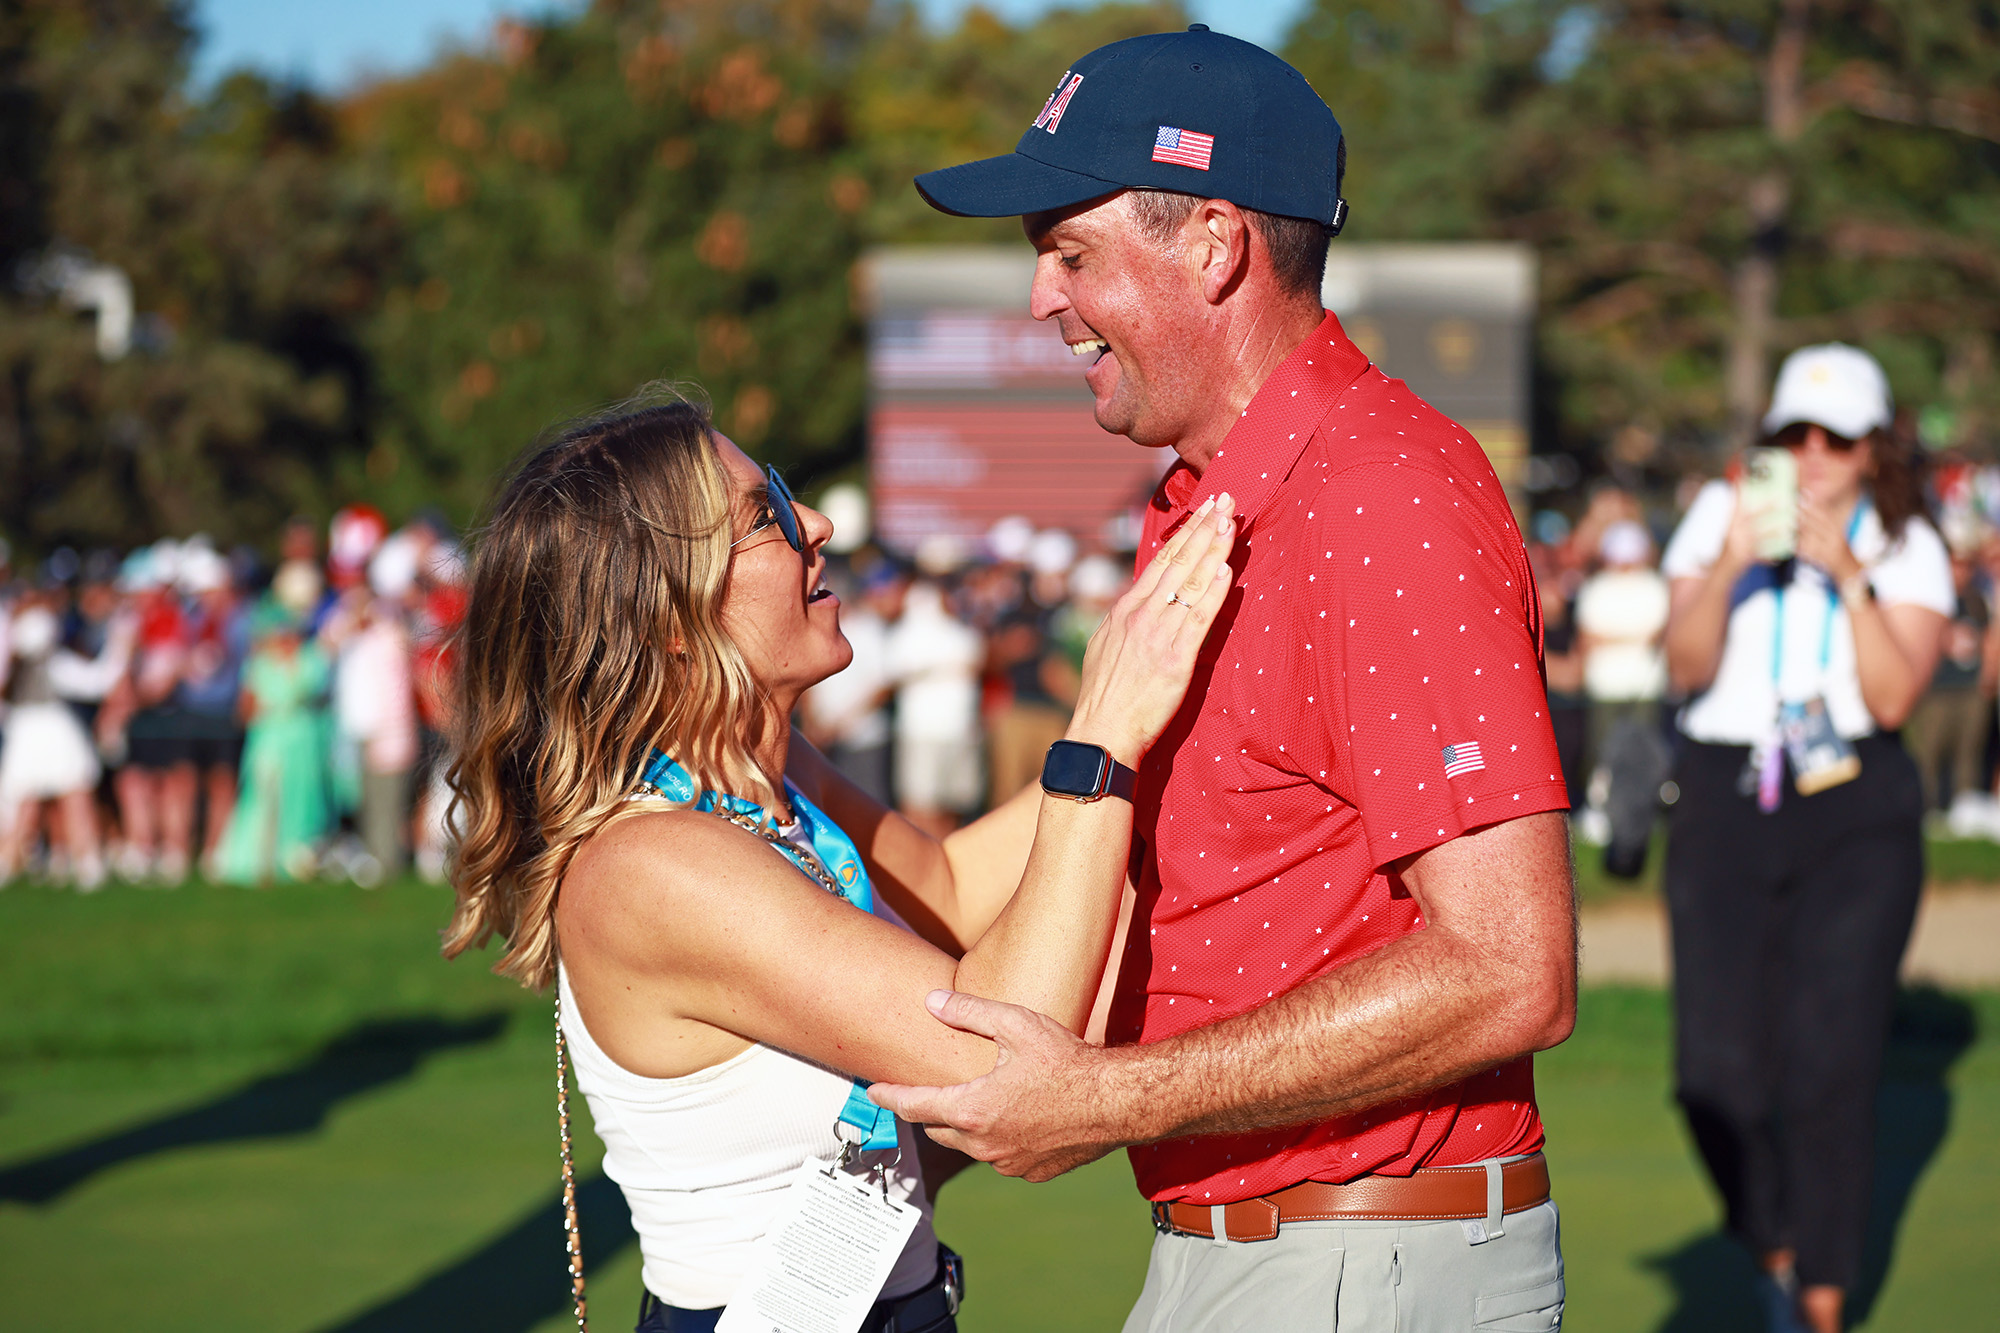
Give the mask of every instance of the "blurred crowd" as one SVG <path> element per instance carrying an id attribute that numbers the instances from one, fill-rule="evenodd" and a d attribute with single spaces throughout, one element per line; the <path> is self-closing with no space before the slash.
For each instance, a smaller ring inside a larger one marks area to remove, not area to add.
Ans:
<path id="1" fill-rule="evenodd" d="M 974 554 L 947 542 L 925 547 L 909 562 L 871 545 L 834 559 L 829 581 L 842 598 L 841 624 L 855 652 L 852 666 L 807 693 L 799 720 L 804 733 L 857 783 L 922 826 L 941 833 L 1039 778 L 1045 752 L 1069 724 L 1087 640 L 1130 580 L 1130 555 L 1081 554 L 1072 535 L 1011 516 L 994 524 Z"/>
<path id="2" fill-rule="evenodd" d="M 204 537 L 163 541 L 128 552 L 58 550 L 34 569 L 14 569 L 0 546 L 0 884 L 24 875 L 92 891 L 112 879 L 176 886 L 192 875 L 242 886 L 330 877 L 374 886 L 411 863 L 432 879 L 445 871 L 445 740 L 453 635 L 466 609 L 464 555 L 443 520 L 425 517 L 393 531 L 375 509 L 357 505 L 339 512 L 326 532 L 302 520 L 287 527 L 275 566 L 248 550 L 222 551 Z M 859 784 L 929 828 L 945 831 L 1038 778 L 1044 752 L 1066 727 L 1088 638 L 1129 580 L 1130 556 L 1081 555 L 1072 536 L 1015 518 L 999 522 L 976 551 L 941 544 L 907 560 L 870 545 L 833 558 L 829 581 L 840 594 L 854 665 L 809 694 L 798 723 Z"/>
<path id="3" fill-rule="evenodd" d="M 431 877 L 443 875 L 442 739 L 452 635 L 466 606 L 462 553 L 442 519 L 424 518 L 392 531 L 378 510 L 355 505 L 334 516 L 323 545 L 317 525 L 297 520 L 285 530 L 275 567 L 245 549 L 225 553 L 203 536 L 158 542 L 129 552 L 56 550 L 33 571 L 16 571 L 0 546 L 0 884 L 26 874 L 94 891 L 113 876 L 139 884 L 177 885 L 194 872 L 213 881 L 251 885 L 334 876 L 372 887 L 415 861 Z"/>
<path id="4" fill-rule="evenodd" d="M 372 886 L 412 863 L 433 878 L 445 869 L 444 733 L 452 634 L 465 610 L 463 553 L 442 519 L 422 518 L 394 531 L 372 507 L 343 509 L 325 534 L 301 520 L 286 529 L 276 566 L 194 536 L 121 553 L 56 551 L 34 571 L 0 570 L 0 881 L 27 874 L 94 889 L 110 878 L 175 885 L 192 873 L 239 885 L 335 876 Z M 1129 554 L 1081 553 L 1072 535 L 1013 516 L 996 523 L 974 550 L 944 543 L 909 560 L 869 543 L 831 559 L 854 664 L 806 695 L 798 725 L 857 783 L 925 827 L 943 833 L 1036 780 L 1045 750 L 1066 728 L 1089 636 L 1130 580 Z M 1599 484 L 1573 519 L 1551 508 L 1532 516 L 1529 549 L 1542 593 L 1550 703 L 1580 838 L 1602 846 L 1612 874 L 1638 874 L 1661 802 L 1672 803 L 1673 698 L 1662 648 L 1670 594 L 1658 567 L 1661 542 L 1700 483 L 1695 478 L 1657 509 L 1617 484 Z M 1942 666 L 1903 735 L 1923 774 L 1933 835 L 2000 840 L 2000 619 L 2000 467 L 1947 457 L 1932 468 L 1932 508 L 1951 551 L 1960 602 Z"/>
<path id="5" fill-rule="evenodd" d="M 1673 711 L 1681 702 L 1670 686 L 1663 648 L 1669 605 L 1668 580 L 1659 572 L 1660 549 L 1704 480 L 1690 477 L 1676 490 L 1671 507 L 1648 508 L 1634 492 L 1606 482 L 1591 490 L 1576 519 L 1550 509 L 1533 515 L 1528 544 L 1542 599 L 1550 705 L 1580 838 L 1606 848 L 1606 865 L 1613 873 L 1638 874 L 1660 804 L 1678 798 L 1672 782 Z M 1901 733 L 1924 782 L 1928 830 L 1932 836 L 2000 841 L 2000 734 L 1993 702 L 2000 687 L 2000 625 L 1991 612 L 2000 593 L 2000 466 L 1948 454 L 1931 461 L 1928 490 L 1932 513 L 1950 551 L 1958 605 L 1932 685 Z"/>

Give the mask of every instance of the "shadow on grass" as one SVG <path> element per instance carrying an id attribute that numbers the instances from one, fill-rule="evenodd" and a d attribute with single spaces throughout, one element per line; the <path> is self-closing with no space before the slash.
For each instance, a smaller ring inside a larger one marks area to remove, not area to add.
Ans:
<path id="1" fill-rule="evenodd" d="M 428 1016 L 366 1022 L 337 1037 L 303 1064 L 258 1080 L 213 1101 L 48 1156 L 0 1170 L 0 1200 L 45 1205 L 103 1171 L 154 1154 L 206 1144 L 307 1134 L 321 1127 L 332 1110 L 346 1099 L 410 1076 L 430 1056 L 442 1050 L 493 1041 L 506 1027 L 507 1012 L 497 1010 L 458 1021 Z"/>
<path id="2" fill-rule="evenodd" d="M 1946 1079 L 1950 1069 L 1978 1037 L 1975 1011 L 1964 1001 L 1929 986 L 1900 991 L 1876 1106 L 1877 1122 L 1871 1202 L 1860 1277 L 1846 1304 L 1849 1327 L 1865 1323 L 1881 1293 L 1893 1256 L 1897 1234 L 1917 1183 L 1942 1144 L 1950 1127 L 1951 1095 Z M 1660 1333 L 1755 1333 L 1764 1327 L 1754 1289 L 1755 1269 L 1746 1250 L 1722 1233 L 1699 1237 L 1672 1253 L 1647 1258 L 1646 1265 L 1665 1275 L 1675 1288 L 1676 1305 L 1661 1326 Z"/>
<path id="3" fill-rule="evenodd" d="M 522 1333 L 552 1316 L 570 1311 L 571 1294 L 563 1241 L 563 1212 L 559 1195 L 488 1244 L 371 1309 L 327 1329 L 323 1333 Z M 579 1225 L 582 1232 L 586 1274 L 602 1269 L 637 1239 L 618 1186 L 600 1175 L 578 1186 Z M 609 1312 L 599 1323 L 616 1328 L 624 1312 Z"/>
<path id="4" fill-rule="evenodd" d="M 1865 1322 L 1881 1293 L 1893 1256 L 1897 1233 L 1916 1185 L 1949 1132 L 1952 1106 L 1947 1074 L 1979 1037 L 1976 1012 L 1965 1001 L 1929 986 L 1901 992 L 1878 1098 L 1874 1177 L 1861 1274 L 1848 1302 L 1850 1324 Z"/>

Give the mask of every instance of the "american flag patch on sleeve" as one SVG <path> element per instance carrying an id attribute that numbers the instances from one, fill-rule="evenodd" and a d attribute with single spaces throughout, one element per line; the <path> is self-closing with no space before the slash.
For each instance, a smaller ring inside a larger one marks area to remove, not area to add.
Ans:
<path id="1" fill-rule="evenodd" d="M 1214 136 L 1173 127 L 1159 126 L 1151 157 L 1152 161 L 1181 165 L 1205 171 L 1209 170 Z"/>
<path id="2" fill-rule="evenodd" d="M 1479 744 L 1475 742 L 1462 742 L 1443 747 L 1441 752 L 1447 778 L 1454 778 L 1472 772 L 1483 770 L 1485 766 Z"/>

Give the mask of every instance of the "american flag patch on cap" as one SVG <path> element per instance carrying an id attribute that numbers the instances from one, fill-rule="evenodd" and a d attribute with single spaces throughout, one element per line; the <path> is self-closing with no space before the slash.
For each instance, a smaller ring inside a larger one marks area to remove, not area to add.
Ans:
<path id="1" fill-rule="evenodd" d="M 1173 127 L 1159 126 L 1151 156 L 1152 161 L 1181 165 L 1205 171 L 1209 170 L 1214 136 Z"/>
<path id="2" fill-rule="evenodd" d="M 1441 752 L 1447 778 L 1454 778 L 1467 773 L 1483 770 L 1485 766 L 1479 744 L 1475 742 L 1462 742 L 1443 747 Z"/>

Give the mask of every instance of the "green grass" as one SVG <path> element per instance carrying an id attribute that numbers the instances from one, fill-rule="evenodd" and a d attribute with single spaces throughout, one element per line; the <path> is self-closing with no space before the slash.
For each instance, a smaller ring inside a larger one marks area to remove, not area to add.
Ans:
<path id="1" fill-rule="evenodd" d="M 1579 897 L 1586 904 L 1604 903 L 1658 891 L 1664 862 L 1665 838 L 1663 829 L 1654 837 L 1640 875 L 1629 880 L 1605 875 L 1603 849 L 1578 842 L 1573 848 Z M 1985 839 L 1926 838 L 1926 876 L 1929 883 L 1958 885 L 1969 884 L 2000 885 L 2000 845 Z"/>
<path id="2" fill-rule="evenodd" d="M 1934 838 L 1927 840 L 1926 865 L 1928 877 L 1932 882 L 1958 884 L 1967 883 L 2000 884 L 2000 845 L 1985 839 L 1952 839 Z"/>
<path id="3" fill-rule="evenodd" d="M 90 1330 L 139 1324 L 157 1330 L 558 1330 L 566 1327 L 556 1211 L 550 1032 L 545 1002 L 487 974 L 478 960 L 441 963 L 434 945 L 450 900 L 443 891 L 406 882 L 372 893 L 326 885 L 274 891 L 114 889 L 90 898 L 20 887 L 0 894 L 0 1330 Z M 1667 1004 L 1657 991 L 1589 991 L 1576 1037 L 1538 1064 L 1564 1232 L 1575 1330 L 1741 1329 L 1742 1262 L 1713 1235 L 1714 1207 L 1666 1096 Z M 1885 1092 L 1888 1174 L 1914 1182 L 1869 1329 L 1934 1330 L 1985 1327 L 2000 1295 L 1990 1240 L 1991 1201 L 2000 1197 L 2000 996 L 1915 996 Z M 1139 1284 L 1151 1233 L 1122 1159 L 1114 1157 L 1048 1186 L 1027 1186 L 975 1168 L 942 1192 L 938 1226 L 971 1265 L 966 1331 L 1116 1329 Z M 600 1330 L 628 1327 L 639 1289 L 638 1263 L 586 1128 L 578 1135 L 594 1314 Z"/>

